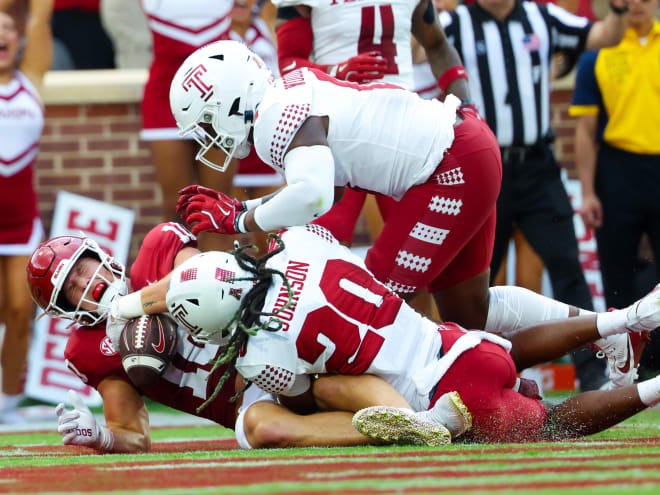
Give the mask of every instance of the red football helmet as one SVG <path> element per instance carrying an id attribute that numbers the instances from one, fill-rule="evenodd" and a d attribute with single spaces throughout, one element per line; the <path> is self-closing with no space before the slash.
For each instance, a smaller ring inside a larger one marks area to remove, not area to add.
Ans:
<path id="1" fill-rule="evenodd" d="M 127 294 L 127 289 L 123 265 L 112 258 L 92 239 L 72 236 L 60 236 L 42 243 L 33 253 L 26 267 L 28 285 L 33 299 L 47 314 L 55 317 L 71 319 L 84 326 L 93 326 L 107 317 L 113 299 L 117 296 Z M 101 280 L 102 284 L 89 284 L 77 305 L 67 300 L 61 290 L 67 277 L 78 260 L 85 256 L 93 258 L 101 262 L 90 280 Z M 84 310 L 80 305 L 86 301 L 96 306 L 96 310 Z M 100 272 L 103 266 L 111 273 L 111 278 L 106 277 Z"/>

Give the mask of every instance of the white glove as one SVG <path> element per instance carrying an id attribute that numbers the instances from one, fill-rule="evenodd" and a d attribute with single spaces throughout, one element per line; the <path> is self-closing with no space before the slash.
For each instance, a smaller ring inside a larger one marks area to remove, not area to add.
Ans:
<path id="1" fill-rule="evenodd" d="M 58 404 L 55 409 L 55 412 L 58 417 L 58 432 L 63 436 L 62 443 L 65 445 L 78 445 L 90 447 L 102 451 L 110 451 L 114 444 L 114 438 L 111 431 L 97 423 L 89 408 L 85 405 L 80 396 L 73 390 L 69 390 L 68 393 L 69 400 L 73 407 L 73 410 L 66 410 L 63 403 Z"/>
<path id="2" fill-rule="evenodd" d="M 111 308 L 106 321 L 106 334 L 110 340 L 114 351 L 119 352 L 119 343 L 122 331 L 128 320 L 120 316 L 119 305 L 119 301 L 123 298 L 117 297 L 111 302 Z"/>

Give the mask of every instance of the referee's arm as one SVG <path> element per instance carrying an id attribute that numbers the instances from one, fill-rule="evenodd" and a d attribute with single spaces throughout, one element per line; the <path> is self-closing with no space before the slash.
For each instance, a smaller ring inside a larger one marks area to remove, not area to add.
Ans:
<path id="1" fill-rule="evenodd" d="M 628 0 L 609 0 L 610 5 L 610 9 L 607 15 L 601 20 L 594 23 L 589 32 L 586 43 L 586 50 L 594 50 L 604 47 L 617 45 L 621 40 L 626 29 L 626 20 L 627 16 L 625 13 L 628 8 Z"/>
<path id="2" fill-rule="evenodd" d="M 412 16 L 412 33 L 425 50 L 429 64 L 437 80 L 451 67 L 461 66 L 462 62 L 454 46 L 449 43 L 438 19 L 437 12 L 430 0 L 421 0 L 415 9 Z M 470 94 L 467 80 L 463 78 L 457 78 L 448 85 L 445 92 L 447 94 L 451 93 L 463 100 L 470 100 Z"/>

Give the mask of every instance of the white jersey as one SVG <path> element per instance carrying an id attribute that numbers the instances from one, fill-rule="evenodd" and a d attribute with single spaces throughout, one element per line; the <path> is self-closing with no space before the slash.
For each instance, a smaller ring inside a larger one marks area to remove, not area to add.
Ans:
<path id="1" fill-rule="evenodd" d="M 456 109 L 460 101 L 451 94 L 444 103 L 437 100 L 424 100 L 415 94 L 391 85 L 376 83 L 361 85 L 337 80 L 319 71 L 304 68 L 289 73 L 277 80 L 267 90 L 257 112 L 254 129 L 254 142 L 257 153 L 263 161 L 286 175 L 283 163 L 284 152 L 305 119 L 311 116 L 327 116 L 329 120 L 327 140 L 334 159 L 335 186 L 349 186 L 380 193 L 399 199 L 413 186 L 425 182 L 437 167 L 454 138 L 453 125 L 456 119 Z"/>
<path id="2" fill-rule="evenodd" d="M 44 125 L 44 113 L 40 98 L 33 84 L 21 73 L 16 71 L 12 80 L 6 85 L 0 85 L 0 132 L 2 143 L 0 147 L 0 174 L 4 177 L 14 176 L 33 162 L 38 152 L 38 145 Z"/>
<path id="3" fill-rule="evenodd" d="M 485 332 L 469 332 L 456 343 L 466 338 L 463 346 L 455 344 L 449 352 L 443 355 L 441 332 L 443 327 L 423 317 L 372 276 L 360 258 L 344 247 L 324 228 L 317 225 L 290 228 L 282 234 L 286 250 L 270 259 L 267 266 L 285 274 L 294 293 L 292 305 L 279 313 L 276 318 L 283 324 L 279 331 L 260 331 L 248 340 L 246 349 L 237 360 L 236 367 L 241 374 L 268 392 L 284 395 L 296 395 L 296 376 L 316 373 L 373 374 L 391 383 L 416 410 L 428 409 L 433 389 L 446 370 L 461 351 L 477 345 L 484 337 Z M 263 311 L 270 312 L 283 308 L 288 299 L 286 287 L 278 276 L 274 278 L 265 300 Z M 449 323 L 452 329 L 461 328 Z"/>
<path id="4" fill-rule="evenodd" d="M 314 36 L 313 50 L 311 58 L 314 63 L 325 65 L 337 64 L 364 52 L 379 51 L 388 61 L 391 73 L 385 74 L 383 81 L 401 86 L 409 90 L 413 90 L 413 69 L 411 47 L 411 17 L 420 0 L 272 0 L 277 7 L 288 7 L 298 5 L 305 5 L 311 7 L 311 23 Z"/>

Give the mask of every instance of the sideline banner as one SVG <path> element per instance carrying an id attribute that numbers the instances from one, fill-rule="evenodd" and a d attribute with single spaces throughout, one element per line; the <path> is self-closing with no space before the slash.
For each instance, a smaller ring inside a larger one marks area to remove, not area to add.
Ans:
<path id="1" fill-rule="evenodd" d="M 102 401 L 98 392 L 82 383 L 80 378 L 65 363 L 64 352 L 71 329 L 69 325 L 71 321 L 45 316 L 35 322 L 28 360 L 28 371 L 25 389 L 26 396 L 43 401 L 55 403 L 68 402 L 67 393 L 68 388 L 76 390 L 83 398 L 88 405 L 100 405 Z M 49 238 L 64 235 L 86 236 L 98 242 L 101 247 L 126 266 L 135 214 L 132 210 L 63 191 L 58 194 Z"/>

